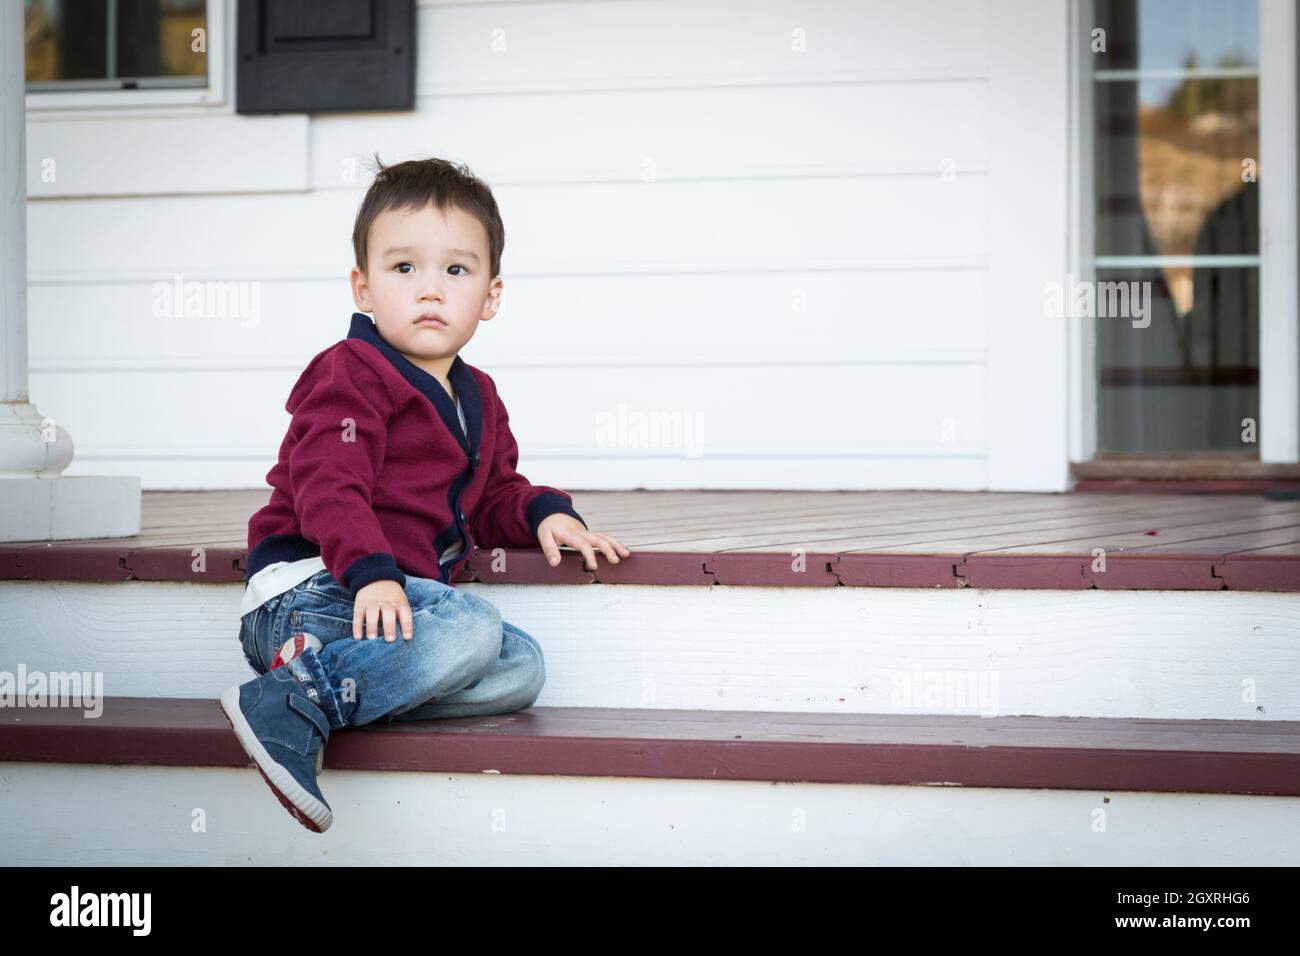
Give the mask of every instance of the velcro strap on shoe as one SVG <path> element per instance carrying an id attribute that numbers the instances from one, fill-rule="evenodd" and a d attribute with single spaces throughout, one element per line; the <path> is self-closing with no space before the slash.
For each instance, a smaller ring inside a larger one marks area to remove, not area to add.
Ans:
<path id="1" fill-rule="evenodd" d="M 330 727 L 328 721 L 320 708 L 311 702 L 303 694 L 296 694 L 291 691 L 288 695 L 288 701 L 289 707 L 309 719 L 323 737 L 328 739 Z"/>

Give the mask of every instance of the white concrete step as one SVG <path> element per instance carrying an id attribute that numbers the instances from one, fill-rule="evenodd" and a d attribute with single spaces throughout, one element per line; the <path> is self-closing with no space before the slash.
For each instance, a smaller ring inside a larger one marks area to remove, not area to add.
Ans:
<path id="1" fill-rule="evenodd" d="M 864 715 L 613 708 L 530 708 L 513 714 L 344 729 L 331 733 L 319 781 L 335 820 L 322 838 L 290 819 L 255 769 L 212 700 L 111 697 L 98 720 L 63 709 L 0 710 L 0 787 L 7 812 L 0 816 L 0 863 L 685 863 L 1292 864 L 1300 860 L 1300 722 Z"/>
<path id="2" fill-rule="evenodd" d="M 324 771 L 319 782 L 334 811 L 334 825 L 323 834 L 311 833 L 289 818 L 254 769 L 0 763 L 0 788 L 6 810 L 0 817 L 0 865 L 664 865 L 1026 865 L 1293 866 L 1300 862 L 1300 797 L 868 785 L 478 774 Z"/>
<path id="3" fill-rule="evenodd" d="M 1300 594 L 1267 592 L 741 587 L 616 585 L 536 586 L 461 584 L 497 604 L 505 618 L 537 638 L 546 654 L 548 680 L 538 706 L 837 712 L 1300 720 Z M 227 687 L 252 677 L 237 640 L 241 586 L 140 582 L 104 584 L 38 581 L 0 581 L 0 670 L 99 672 L 107 696 L 215 698 Z"/>

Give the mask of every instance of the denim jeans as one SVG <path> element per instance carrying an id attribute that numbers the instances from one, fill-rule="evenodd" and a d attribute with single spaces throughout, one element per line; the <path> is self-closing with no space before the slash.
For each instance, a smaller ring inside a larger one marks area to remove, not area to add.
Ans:
<path id="1" fill-rule="evenodd" d="M 302 654 L 311 676 L 309 686 L 333 728 L 364 725 L 377 720 L 417 720 L 510 713 L 532 705 L 545 682 L 544 657 L 535 639 L 502 619 L 496 607 L 483 598 L 435 580 L 408 575 L 405 588 L 413 619 L 413 637 L 407 642 L 399 632 L 394 642 L 366 638 L 352 639 L 353 600 L 350 593 L 324 569 L 283 594 L 276 596 L 242 618 L 240 639 L 248 663 L 261 675 L 289 636 L 300 631 L 315 635 L 324 645 L 320 652 Z"/>

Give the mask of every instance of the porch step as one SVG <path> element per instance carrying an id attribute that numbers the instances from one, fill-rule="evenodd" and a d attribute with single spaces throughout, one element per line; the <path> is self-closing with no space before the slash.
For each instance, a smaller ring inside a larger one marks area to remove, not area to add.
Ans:
<path id="1" fill-rule="evenodd" d="M 713 585 L 490 585 L 467 583 L 458 586 L 486 598 L 538 640 L 546 658 L 547 680 L 537 704 L 544 707 L 901 714 L 1300 721 L 1300 593 L 1246 592 L 874 588 L 870 587 L 792 588 Z M 211 699 L 253 676 L 238 642 L 240 584 L 213 585 L 134 581 L 106 584 L 42 581 L 0 581 L 0 611 L 8 625 L 0 635 L 0 671 L 98 673 L 108 696 Z"/>
<path id="2" fill-rule="evenodd" d="M 535 707 L 499 716 L 372 724 L 333 733 L 326 752 L 324 770 L 522 774 L 855 784 L 1070 789 L 1300 796 L 1300 722 L 936 716 Z M 109 697 L 96 718 L 74 707 L 10 707 L 0 711 L 0 761 L 198 767 L 251 767 L 214 700 Z"/>
<path id="3" fill-rule="evenodd" d="M 336 818 L 329 832 L 314 835 L 289 819 L 232 737 L 215 700 L 109 699 L 97 720 L 68 709 L 0 710 L 0 865 L 519 865 L 1297 865 L 1300 855 L 1300 724 L 1274 721 L 1175 721 L 907 716 L 536 707 L 504 716 L 370 726 L 338 732 L 331 739 L 320 781 Z"/>

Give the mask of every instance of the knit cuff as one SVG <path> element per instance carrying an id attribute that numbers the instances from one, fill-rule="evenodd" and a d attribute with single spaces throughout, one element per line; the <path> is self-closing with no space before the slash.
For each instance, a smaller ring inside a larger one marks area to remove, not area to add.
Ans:
<path id="1" fill-rule="evenodd" d="M 381 552 L 364 556 L 351 564 L 344 573 L 341 583 L 351 592 L 354 602 L 360 589 L 378 580 L 394 580 L 405 589 L 406 577 L 399 568 L 393 555 Z"/>
<path id="2" fill-rule="evenodd" d="M 533 539 L 537 538 L 538 528 L 543 521 L 552 514 L 561 513 L 572 516 L 587 528 L 586 522 L 582 518 L 573 508 L 568 498 L 557 493 L 548 491 L 538 495 L 531 500 L 526 509 L 526 517 Z"/>

